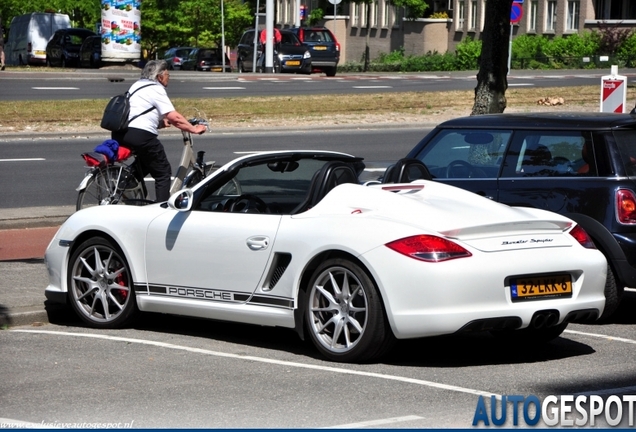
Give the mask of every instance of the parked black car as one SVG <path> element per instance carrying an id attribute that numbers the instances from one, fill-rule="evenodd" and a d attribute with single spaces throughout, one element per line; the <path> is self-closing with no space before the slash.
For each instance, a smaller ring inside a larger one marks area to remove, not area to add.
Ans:
<path id="1" fill-rule="evenodd" d="M 79 54 L 80 48 L 86 38 L 97 35 L 93 32 L 86 29 L 71 28 L 61 29 L 56 31 L 46 46 L 46 62 L 47 66 L 59 66 L 63 67 L 72 66 L 77 66 L 79 62 Z"/>
<path id="2" fill-rule="evenodd" d="M 312 67 L 315 72 L 317 70 L 325 73 L 327 76 L 332 77 L 336 75 L 338 65 L 340 58 L 340 45 L 331 31 L 324 27 L 301 27 L 288 29 L 297 36 L 299 40 L 309 48 L 312 59 Z"/>
<path id="3" fill-rule="evenodd" d="M 181 65 L 182 70 L 210 71 L 215 72 L 232 72 L 230 60 L 226 53 L 225 58 L 225 71 L 223 68 L 223 54 L 221 49 L 217 48 L 195 48 L 190 53 L 188 57 L 184 59 Z"/>
<path id="4" fill-rule="evenodd" d="M 310 74 L 312 69 L 312 58 L 308 46 L 304 45 L 300 41 L 291 31 L 285 30 L 280 30 L 281 36 L 281 43 L 275 45 L 274 60 L 274 68 L 275 72 L 284 72 Z M 244 32 L 239 42 L 237 49 L 237 66 L 239 72 L 252 72 L 253 68 L 254 48 L 254 29 Z M 264 63 L 263 46 L 260 42 L 260 31 L 257 43 L 256 72 L 262 72 L 264 68 Z"/>
<path id="5" fill-rule="evenodd" d="M 624 287 L 636 287 L 636 117 L 628 114 L 598 113 L 530 113 L 482 115 L 458 118 L 440 124 L 419 142 L 407 156 L 408 160 L 419 160 L 425 164 L 434 180 L 460 187 L 505 204 L 538 208 L 562 214 L 574 220 L 587 231 L 600 251 L 604 253 L 609 262 L 606 290 L 606 307 L 602 317 L 608 317 L 617 307 L 621 299 Z"/>
<path id="6" fill-rule="evenodd" d="M 101 36 L 97 35 L 87 37 L 82 44 L 79 51 L 79 67 L 95 68 L 99 68 L 101 65 Z"/>
<path id="7" fill-rule="evenodd" d="M 168 68 L 171 70 L 177 70 L 181 69 L 182 64 L 184 60 L 188 58 L 194 47 L 173 47 L 164 52 L 164 59 L 168 64 Z"/>

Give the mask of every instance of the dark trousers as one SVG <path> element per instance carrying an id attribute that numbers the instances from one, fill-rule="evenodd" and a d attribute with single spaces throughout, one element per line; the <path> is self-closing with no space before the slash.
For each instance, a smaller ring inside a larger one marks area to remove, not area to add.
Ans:
<path id="1" fill-rule="evenodd" d="M 130 128 L 122 133 L 113 133 L 112 138 L 118 141 L 122 145 L 129 148 L 135 153 L 137 168 L 141 173 L 142 178 L 149 174 L 154 178 L 155 182 L 156 202 L 163 202 L 169 200 L 172 169 L 168 160 L 163 146 L 155 134 L 140 129 Z"/>

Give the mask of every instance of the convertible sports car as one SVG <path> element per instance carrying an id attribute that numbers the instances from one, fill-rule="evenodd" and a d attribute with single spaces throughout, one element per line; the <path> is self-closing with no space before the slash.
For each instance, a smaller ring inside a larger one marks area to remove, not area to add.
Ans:
<path id="1" fill-rule="evenodd" d="M 166 203 L 143 206 L 111 205 L 90 208 L 74 213 L 57 232 L 45 255 L 51 282 L 45 292 L 50 301 L 68 302 L 85 322 L 100 329 L 127 326 L 139 310 L 296 329 L 302 338 L 306 333 L 320 352 L 333 361 L 371 361 L 386 353 L 396 339 L 415 338 L 466 331 L 485 331 L 524 343 L 549 341 L 561 334 L 569 322 L 595 320 L 604 309 L 607 262 L 582 229 L 564 216 L 536 209 L 509 207 L 452 186 L 425 180 L 403 183 L 358 184 L 358 177 L 364 166 L 361 159 L 342 153 L 314 151 L 286 151 L 248 155 L 227 163 L 193 189 L 180 190 Z"/>

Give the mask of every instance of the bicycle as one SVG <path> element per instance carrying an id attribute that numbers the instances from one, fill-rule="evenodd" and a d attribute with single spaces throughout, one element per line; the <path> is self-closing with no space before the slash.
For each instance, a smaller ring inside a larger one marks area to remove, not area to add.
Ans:
<path id="1" fill-rule="evenodd" d="M 127 148 L 120 146 L 122 158 L 116 161 L 111 161 L 104 155 L 93 152 L 81 154 L 89 169 L 77 189 L 78 195 L 76 206 L 76 210 L 98 205 L 126 204 L 131 205 L 145 205 L 155 202 L 147 199 L 147 191 L 145 183 L 134 162 L 128 163 L 125 162 L 135 155 Z M 180 163 L 170 187 L 170 195 L 185 187 L 192 187 L 201 181 L 215 169 L 215 161 L 203 162 L 205 151 L 198 151 L 195 159 L 193 141 L 191 133 L 182 131 L 184 145 L 181 156 Z M 210 130 L 208 122 L 201 118 L 193 118 L 188 120 L 193 125 L 205 125 L 208 131 Z"/>

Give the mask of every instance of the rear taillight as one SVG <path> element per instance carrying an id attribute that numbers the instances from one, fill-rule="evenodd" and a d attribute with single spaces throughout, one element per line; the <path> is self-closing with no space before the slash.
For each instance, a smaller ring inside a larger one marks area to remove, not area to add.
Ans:
<path id="1" fill-rule="evenodd" d="M 572 236 L 580 243 L 583 247 L 591 249 L 597 249 L 591 238 L 587 233 L 580 225 L 577 225 L 568 233 Z"/>
<path id="2" fill-rule="evenodd" d="M 636 197 L 633 191 L 626 189 L 619 189 L 616 193 L 616 209 L 618 221 L 623 224 L 636 224 Z"/>
<path id="3" fill-rule="evenodd" d="M 301 42 L 304 42 L 304 31 L 301 27 L 301 29 L 299 29 L 298 33 L 298 37 Z"/>
<path id="4" fill-rule="evenodd" d="M 179 64 L 181 63 L 181 59 L 179 57 L 175 57 L 174 59 L 173 57 L 173 64 Z"/>
<path id="5" fill-rule="evenodd" d="M 339 52 L 340 50 L 340 45 L 337 41 L 335 44 L 336 50 L 337 51 Z"/>
<path id="6" fill-rule="evenodd" d="M 459 245 L 447 239 L 430 235 L 418 235 L 396 240 L 385 245 L 395 251 L 415 259 L 430 262 L 439 262 L 458 258 L 469 257 L 473 255 L 471 253 Z"/>

